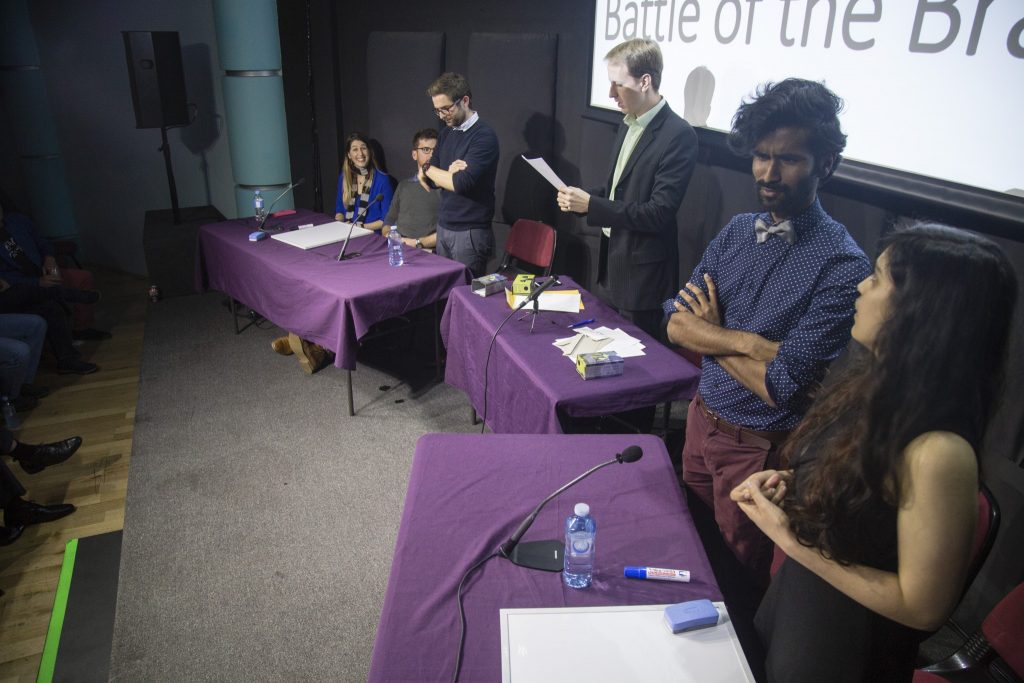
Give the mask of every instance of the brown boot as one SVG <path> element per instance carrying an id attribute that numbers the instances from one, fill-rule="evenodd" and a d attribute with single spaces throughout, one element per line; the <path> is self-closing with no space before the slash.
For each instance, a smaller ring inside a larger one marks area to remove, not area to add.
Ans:
<path id="1" fill-rule="evenodd" d="M 288 336 L 286 335 L 273 340 L 271 344 L 272 349 L 277 353 L 284 356 L 289 356 L 293 354 L 293 352 L 290 345 Z"/>
<path id="2" fill-rule="evenodd" d="M 313 374 L 325 366 L 328 361 L 331 354 L 328 350 L 314 343 L 300 338 L 293 333 L 289 333 L 288 338 L 290 347 L 295 354 L 303 371 L 309 374 Z"/>

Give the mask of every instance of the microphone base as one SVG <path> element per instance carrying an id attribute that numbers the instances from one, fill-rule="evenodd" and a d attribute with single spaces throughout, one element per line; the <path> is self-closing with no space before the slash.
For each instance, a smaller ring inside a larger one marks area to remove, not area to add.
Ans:
<path id="1" fill-rule="evenodd" d="M 339 256 L 337 260 L 340 261 L 345 261 L 354 258 L 358 257 L 362 254 L 359 251 L 354 253 L 350 253 Z"/>
<path id="2" fill-rule="evenodd" d="M 515 564 L 526 568 L 552 572 L 562 572 L 563 566 L 564 542 L 552 540 L 548 541 L 537 541 L 517 544 L 507 558 Z"/>

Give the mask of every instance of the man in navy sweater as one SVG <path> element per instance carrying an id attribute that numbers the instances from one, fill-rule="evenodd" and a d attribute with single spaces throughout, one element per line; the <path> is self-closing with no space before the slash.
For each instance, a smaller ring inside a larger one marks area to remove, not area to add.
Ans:
<path id="1" fill-rule="evenodd" d="M 494 237 L 491 224 L 495 205 L 495 181 L 499 152 L 498 140 L 494 131 L 472 108 L 472 97 L 468 81 L 461 74 L 445 73 L 432 83 L 427 90 L 436 113 L 446 126 L 440 133 L 434 155 L 420 167 L 419 178 L 425 188 L 441 187 L 441 194 L 437 230 L 436 253 L 465 264 L 476 277 L 486 273 L 487 263 L 494 250 Z"/>

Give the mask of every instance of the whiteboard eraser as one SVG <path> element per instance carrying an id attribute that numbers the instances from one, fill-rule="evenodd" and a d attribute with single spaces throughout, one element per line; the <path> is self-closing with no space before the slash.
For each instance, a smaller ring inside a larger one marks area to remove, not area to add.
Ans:
<path id="1" fill-rule="evenodd" d="M 677 633 L 717 625 L 720 614 L 712 602 L 706 598 L 674 604 L 665 608 L 664 615 L 666 623 L 673 633 Z"/>

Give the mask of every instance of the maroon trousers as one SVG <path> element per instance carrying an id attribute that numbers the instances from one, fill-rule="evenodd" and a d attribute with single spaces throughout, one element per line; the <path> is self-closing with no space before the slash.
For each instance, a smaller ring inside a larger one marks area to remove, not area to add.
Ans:
<path id="1" fill-rule="evenodd" d="M 778 468 L 778 448 L 763 439 L 749 438 L 742 434 L 727 435 L 718 429 L 694 400 L 689 406 L 684 447 L 682 455 L 683 481 L 713 512 L 715 520 L 725 542 L 762 591 L 767 587 L 770 579 L 769 572 L 774 545 L 729 497 L 730 491 L 751 475 L 764 470 Z"/>

